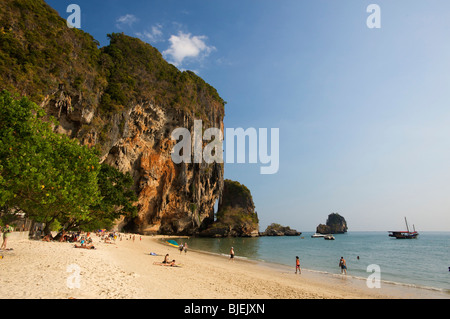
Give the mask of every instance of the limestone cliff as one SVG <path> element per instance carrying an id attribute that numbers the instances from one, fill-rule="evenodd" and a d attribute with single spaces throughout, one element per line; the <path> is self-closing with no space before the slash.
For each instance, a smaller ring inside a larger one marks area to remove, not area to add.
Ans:
<path id="1" fill-rule="evenodd" d="M 188 71 L 182 72 L 165 61 L 157 49 L 137 39 L 121 34 L 110 34 L 110 45 L 98 49 L 98 42 L 82 30 L 68 28 L 65 21 L 42 0 L 5 0 L 0 3 L 0 87 L 28 97 L 45 108 L 48 114 L 54 116 L 58 122 L 54 130 L 80 140 L 82 144 L 97 148 L 103 161 L 124 171 L 130 172 L 134 178 L 139 210 L 138 216 L 132 220 L 121 220 L 120 227 L 145 234 L 152 233 L 175 234 L 193 234 L 214 220 L 214 204 L 221 194 L 223 183 L 223 164 L 174 164 L 171 159 L 171 150 L 176 141 L 171 140 L 170 136 L 174 128 L 183 127 L 191 130 L 195 119 L 203 120 L 203 128 L 216 127 L 223 131 L 224 103 L 215 89 L 193 73 Z"/>
<path id="2" fill-rule="evenodd" d="M 225 179 L 223 191 L 219 204 L 216 219 L 208 228 L 200 232 L 200 236 L 211 237 L 257 237 L 259 234 L 259 220 L 255 208 L 251 194 L 248 188 L 238 182 Z"/>
<path id="3" fill-rule="evenodd" d="M 348 231 L 347 223 L 344 217 L 336 213 L 331 213 L 333 214 L 329 214 L 326 223 L 326 225 L 320 223 L 317 227 L 316 232 L 322 234 L 335 234 L 344 233 Z"/>

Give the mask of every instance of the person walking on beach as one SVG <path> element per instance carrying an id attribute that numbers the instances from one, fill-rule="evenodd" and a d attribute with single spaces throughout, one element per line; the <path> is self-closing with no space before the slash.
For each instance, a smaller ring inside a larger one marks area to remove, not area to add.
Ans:
<path id="1" fill-rule="evenodd" d="M 186 242 L 184 244 L 184 251 L 186 255 L 187 253 L 188 246 Z"/>
<path id="2" fill-rule="evenodd" d="M 233 247 L 231 247 L 230 252 L 230 257 L 229 261 L 235 262 L 234 261 L 234 253 L 235 255 Z"/>
<path id="3" fill-rule="evenodd" d="M 298 270 L 300 275 L 301 273 L 301 271 L 299 258 L 300 257 L 296 256 L 296 269 L 295 273 L 296 275 Z"/>
<path id="4" fill-rule="evenodd" d="M 339 262 L 339 265 L 341 269 L 341 274 L 345 274 L 346 276 L 347 272 L 346 262 L 345 260 L 342 256 Z"/>
<path id="5" fill-rule="evenodd" d="M 3 236 L 3 241 L 2 245 L 0 249 L 5 250 L 6 250 L 7 240 L 10 234 L 13 230 L 13 228 L 8 224 L 7 223 L 3 229 L 2 228 Z"/>
<path id="6" fill-rule="evenodd" d="M 183 249 L 183 244 L 180 244 L 178 248 L 179 248 L 180 254 L 182 253 Z"/>

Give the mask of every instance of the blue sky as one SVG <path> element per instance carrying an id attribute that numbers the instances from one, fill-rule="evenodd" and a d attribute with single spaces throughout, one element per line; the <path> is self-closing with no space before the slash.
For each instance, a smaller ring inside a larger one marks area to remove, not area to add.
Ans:
<path id="1" fill-rule="evenodd" d="M 252 191 L 262 230 L 272 222 L 288 225 L 300 231 L 313 231 L 319 223 L 325 223 L 328 213 L 337 212 L 346 218 L 350 230 L 388 230 L 404 228 L 404 215 L 419 230 L 450 230 L 450 40 L 450 2 L 446 0 L 395 1 L 331 0 L 213 0 L 172 0 L 156 1 L 140 0 L 80 1 L 46 0 L 65 19 L 71 14 L 65 12 L 68 4 L 75 3 L 81 7 L 81 28 L 95 37 L 103 46 L 108 44 L 106 33 L 119 32 L 138 37 L 156 47 L 167 60 L 181 69 L 193 70 L 214 87 L 226 102 L 225 128 L 280 128 L 280 164 L 278 174 L 260 175 L 260 164 L 225 164 L 225 177 L 245 184 Z M 367 28 L 368 4 L 377 3 L 381 10 L 381 29 Z"/>

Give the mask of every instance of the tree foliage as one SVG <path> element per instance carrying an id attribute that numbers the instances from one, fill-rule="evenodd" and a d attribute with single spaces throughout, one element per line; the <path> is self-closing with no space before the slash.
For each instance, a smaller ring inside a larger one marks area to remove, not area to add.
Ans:
<path id="1" fill-rule="evenodd" d="M 96 215 L 95 223 L 98 227 L 94 228 L 106 228 L 113 223 L 113 221 L 122 216 L 134 217 L 137 212 L 137 208 L 134 204 L 138 199 L 133 188 L 134 181 L 129 173 L 123 173 L 111 166 L 103 163 L 100 168 L 98 176 L 98 185 L 102 200 L 92 208 Z"/>
<path id="2" fill-rule="evenodd" d="M 53 132 L 51 124 L 43 120 L 46 114 L 40 107 L 25 98 L 15 99 L 8 91 L 2 91 L 0 97 L 0 206 L 18 209 L 26 213 L 28 218 L 48 224 L 57 221 L 62 225 L 78 226 L 107 219 L 109 221 L 123 213 L 133 213 L 132 203 L 135 199 L 130 192 L 132 182 L 129 177 L 112 168 L 100 164 L 98 155 L 94 150 L 79 144 L 78 140 Z"/>

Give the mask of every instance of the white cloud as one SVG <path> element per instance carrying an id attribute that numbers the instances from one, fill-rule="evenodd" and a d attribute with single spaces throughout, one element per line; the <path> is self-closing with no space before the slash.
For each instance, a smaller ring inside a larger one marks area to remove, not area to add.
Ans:
<path id="1" fill-rule="evenodd" d="M 137 37 L 141 38 L 142 40 L 147 41 L 153 43 L 162 41 L 162 36 L 163 34 L 162 29 L 162 25 L 160 24 L 156 24 L 150 28 L 150 30 L 135 33 Z"/>
<path id="2" fill-rule="evenodd" d="M 120 29 L 121 29 L 125 26 L 131 27 L 133 24 L 139 21 L 139 19 L 135 16 L 131 14 L 126 14 L 126 15 L 119 17 L 116 21 L 116 26 Z"/>
<path id="3" fill-rule="evenodd" d="M 176 35 L 172 35 L 169 40 L 171 44 L 169 48 L 162 53 L 172 61 L 168 61 L 178 67 L 181 65 L 184 59 L 188 58 L 195 59 L 199 59 L 203 58 L 207 56 L 216 49 L 214 46 L 208 46 L 205 42 L 208 38 L 205 36 L 193 36 L 189 33 L 184 33 L 181 31 Z"/>

